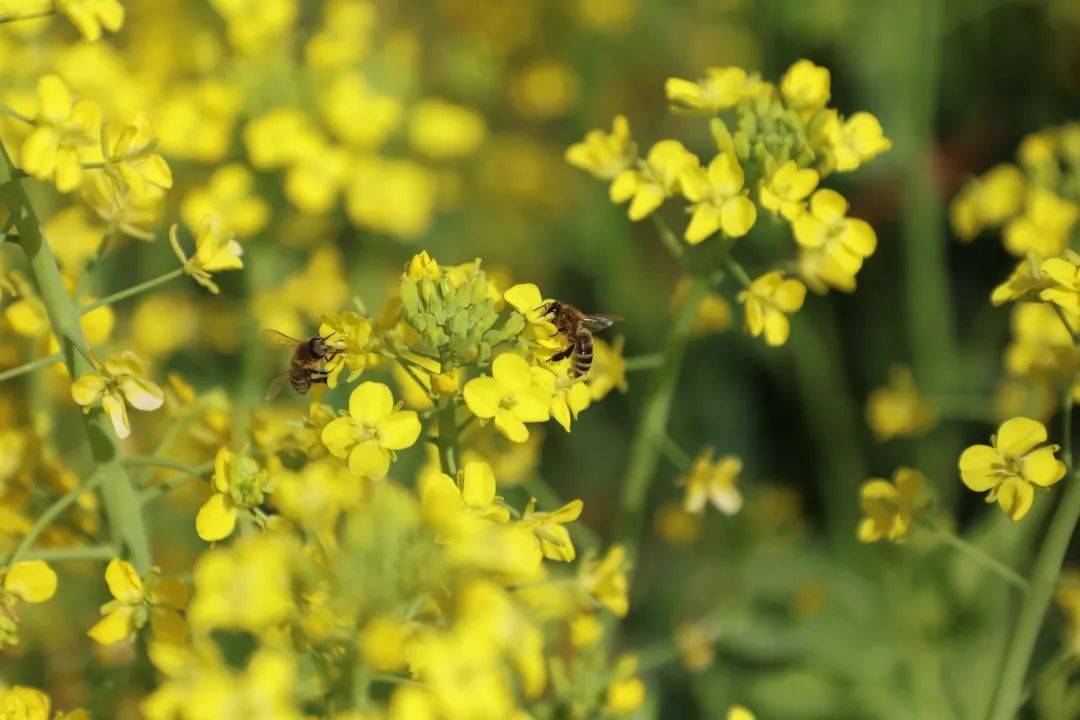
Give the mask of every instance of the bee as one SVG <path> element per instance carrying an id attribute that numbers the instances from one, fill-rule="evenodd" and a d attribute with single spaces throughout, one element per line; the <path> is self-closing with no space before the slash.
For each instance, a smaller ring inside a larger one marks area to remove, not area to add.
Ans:
<path id="1" fill-rule="evenodd" d="M 580 377 L 587 373 L 592 365 L 594 344 L 592 334 L 600 331 L 623 319 L 619 316 L 601 313 L 587 314 L 567 303 L 554 300 L 539 307 L 544 310 L 542 317 L 549 317 L 556 328 L 556 334 L 564 337 L 570 345 L 550 358 L 550 362 L 558 362 L 570 356 L 573 377 Z"/>
<path id="2" fill-rule="evenodd" d="M 324 366 L 341 352 L 327 341 L 333 334 L 325 336 L 314 336 L 306 340 L 298 340 L 273 329 L 265 329 L 262 334 L 263 340 L 274 347 L 291 348 L 293 351 L 288 370 L 273 380 L 266 396 L 266 400 L 271 400 L 279 394 L 287 380 L 298 394 L 308 394 L 312 384 L 327 383 L 328 372 Z"/>

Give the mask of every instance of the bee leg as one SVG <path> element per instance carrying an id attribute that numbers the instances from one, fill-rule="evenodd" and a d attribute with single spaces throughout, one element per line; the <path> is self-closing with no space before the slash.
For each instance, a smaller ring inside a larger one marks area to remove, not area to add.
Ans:
<path id="1" fill-rule="evenodd" d="M 328 377 L 324 376 L 312 376 L 310 380 L 311 384 L 328 384 Z"/>
<path id="2" fill-rule="evenodd" d="M 549 358 L 549 362 L 558 362 L 568 357 L 573 353 L 575 347 L 572 343 L 570 346 Z"/>

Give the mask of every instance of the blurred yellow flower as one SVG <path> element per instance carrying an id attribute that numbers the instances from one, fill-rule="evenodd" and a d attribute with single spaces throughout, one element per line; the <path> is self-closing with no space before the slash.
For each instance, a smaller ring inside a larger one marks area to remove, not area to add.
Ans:
<path id="1" fill-rule="evenodd" d="M 806 59 L 800 59 L 791 65 L 781 79 L 780 88 L 787 107 L 800 113 L 808 114 L 825 107 L 830 98 L 831 80 L 829 70 Z"/>
<path id="2" fill-rule="evenodd" d="M 1047 302 L 1051 302 L 1065 312 L 1067 317 L 1075 318 L 1080 316 L 1080 254 L 1066 249 L 1061 257 L 1049 258 L 1042 263 L 1041 270 L 1047 281 L 1049 286 L 1039 292 L 1039 298 Z"/>
<path id="3" fill-rule="evenodd" d="M 125 14 L 124 8 L 118 0 L 55 0 L 55 6 L 57 11 L 66 16 L 79 31 L 86 40 L 93 41 L 100 39 L 102 28 L 116 33 L 123 24 Z"/>
<path id="4" fill-rule="evenodd" d="M 819 175 L 815 170 L 808 168 L 800 168 L 793 160 L 789 160 L 775 171 L 767 183 L 762 184 L 760 192 L 760 203 L 766 208 L 781 215 L 789 221 L 793 222 L 806 212 L 806 199 L 819 183 Z"/>
<path id="5" fill-rule="evenodd" d="M 859 490 L 860 504 L 865 515 L 857 528 L 857 537 L 861 542 L 868 543 L 883 540 L 895 541 L 907 537 L 915 516 L 920 507 L 920 493 L 925 484 L 925 478 L 919 471 L 900 466 L 894 473 L 891 482 L 882 478 L 873 478 L 863 483 Z"/>
<path id="6" fill-rule="evenodd" d="M 825 140 L 826 170 L 842 172 L 850 172 L 892 148 L 892 143 L 884 134 L 882 126 L 875 116 L 867 112 L 858 112 L 845 120 L 840 118 L 836 111 L 827 111 L 826 119 L 823 123 L 822 134 Z"/>
<path id="7" fill-rule="evenodd" d="M 742 470 L 742 460 L 733 455 L 726 455 L 714 462 L 714 448 L 708 447 L 700 452 L 688 474 L 677 481 L 686 488 L 683 506 L 688 513 L 696 514 L 701 513 L 709 502 L 725 515 L 734 515 L 742 508 L 743 498 L 736 485 L 738 477 Z"/>
<path id="8" fill-rule="evenodd" d="M 989 491 L 986 502 L 997 502 L 1012 521 L 1019 521 L 1031 507 L 1035 487 L 1046 488 L 1058 482 L 1065 476 L 1066 468 L 1055 456 L 1059 445 L 1040 445 L 1047 440 L 1047 430 L 1041 422 L 1018 416 L 1003 423 L 991 440 L 992 445 L 974 445 L 964 451 L 959 460 L 959 468 L 964 485 L 977 492 Z"/>
<path id="9" fill-rule="evenodd" d="M 628 563 L 625 548 L 621 545 L 612 545 L 602 559 L 598 560 L 591 556 L 585 558 L 578 568 L 578 584 L 584 593 L 618 617 L 625 617 L 629 609 L 627 567 Z"/>
<path id="10" fill-rule="evenodd" d="M 17 685 L 9 687 L 0 686 L 0 717 L 13 720 L 50 720 L 51 702 L 49 697 L 44 693 L 34 688 Z M 72 719 L 86 717 L 73 715 L 66 716 Z"/>
<path id="11" fill-rule="evenodd" d="M 442 160 L 466 156 L 476 151 L 483 141 L 486 134 L 486 126 L 483 117 L 472 109 L 437 99 L 425 99 L 411 107 L 408 134 L 410 144 L 416 151 L 433 159 Z"/>
<path id="12" fill-rule="evenodd" d="M 1033 188 L 1028 193 L 1024 213 L 1008 223 L 1004 229 L 1003 240 L 1005 248 L 1012 254 L 1022 256 L 1032 253 L 1041 259 L 1058 255 L 1068 246 L 1069 234 L 1080 216 L 1080 207 L 1044 188 Z"/>
<path id="13" fill-rule="evenodd" d="M 104 410 L 108 416 L 118 437 L 127 438 L 131 430 L 127 415 L 125 403 L 139 410 L 148 411 L 156 410 L 163 404 L 164 394 L 160 387 L 147 378 L 151 366 L 130 350 L 111 357 L 102 364 L 95 361 L 95 370 L 84 375 L 71 384 L 71 394 L 74 401 L 84 407 L 84 412 L 88 412 L 90 406 L 100 400 Z"/>
<path id="14" fill-rule="evenodd" d="M 679 176 L 683 193 L 691 203 L 691 220 L 685 232 L 686 242 L 696 245 L 720 229 L 726 237 L 736 238 L 745 235 L 755 223 L 757 216 L 756 208 L 744 186 L 744 173 L 735 156 L 724 151 L 715 157 L 706 169 L 696 165 L 685 168 Z"/>
<path id="15" fill-rule="evenodd" d="M 242 255 L 244 250 L 235 239 L 222 233 L 217 220 L 214 216 L 205 216 L 198 226 L 195 239 L 195 252 L 189 259 L 180 246 L 178 225 L 173 224 L 170 229 L 169 238 L 174 252 L 181 263 L 184 273 L 214 294 L 218 294 L 219 288 L 211 277 L 212 273 L 230 270 L 240 270 L 243 266 Z"/>
<path id="16" fill-rule="evenodd" d="M 543 59 L 530 63 L 511 79 L 509 89 L 511 103 L 518 113 L 527 118 L 540 119 L 556 118 L 566 114 L 578 97 L 579 87 L 579 79 L 574 69 L 563 61 L 556 59 Z"/>
<path id="17" fill-rule="evenodd" d="M 400 123 L 404 112 L 401 101 L 397 98 L 371 89 L 360 74 L 353 72 L 345 72 L 338 75 L 320 95 L 318 104 L 331 132 L 344 143 L 356 149 L 367 151 L 377 149 L 387 140 Z"/>
<path id="18" fill-rule="evenodd" d="M 665 82 L 665 91 L 668 101 L 677 109 L 685 111 L 706 114 L 714 114 L 732 107 L 741 100 L 754 96 L 763 89 L 764 85 L 756 75 L 748 75 L 746 71 L 738 67 L 715 67 L 706 69 L 706 77 L 696 82 L 678 78 L 668 78 Z"/>
<path id="19" fill-rule="evenodd" d="M 491 374 L 472 379 L 463 388 L 463 397 L 471 413 L 484 420 L 494 419 L 496 428 L 508 439 L 514 442 L 524 442 L 529 438 L 529 431 L 524 423 L 543 422 L 549 419 L 551 402 L 554 392 L 555 376 L 548 370 L 532 366 L 521 356 L 510 353 L 502 353 L 492 362 Z"/>
<path id="20" fill-rule="evenodd" d="M 100 132 L 101 112 L 97 105 L 87 100 L 76 101 L 64 81 L 58 75 L 46 75 L 38 79 L 35 110 L 27 114 L 35 128 L 21 145 L 20 158 L 22 170 L 40 180 L 53 180 L 58 190 L 65 193 L 76 189 L 83 175 L 82 154 L 93 148 Z"/>
<path id="21" fill-rule="evenodd" d="M 638 658 L 634 655 L 623 655 L 617 661 L 612 674 L 612 679 L 607 688 L 605 696 L 604 713 L 616 717 L 621 717 L 635 712 L 644 703 L 646 694 L 644 682 L 637 676 Z"/>
<path id="22" fill-rule="evenodd" d="M 118 126 L 103 123 L 101 133 L 101 149 L 104 159 L 105 170 L 127 186 L 138 197 L 152 200 L 161 195 L 162 191 L 172 187 L 173 181 L 171 170 L 163 157 L 151 151 L 156 143 L 148 120 L 144 113 L 139 113 L 132 123 Z"/>
<path id="23" fill-rule="evenodd" d="M 876 438 L 881 441 L 886 441 L 896 437 L 914 436 L 920 434 L 932 425 L 934 421 L 933 406 L 919 394 L 911 370 L 905 366 L 895 365 L 889 369 L 887 386 L 874 389 L 868 397 L 866 408 L 866 420 Z"/>
<path id="24" fill-rule="evenodd" d="M 181 214 L 186 225 L 191 229 L 197 229 L 207 215 L 218 218 L 222 232 L 248 238 L 258 233 L 267 223 L 271 211 L 263 199 L 254 194 L 254 176 L 244 165 L 232 164 L 217 168 L 206 186 L 189 191 L 181 204 Z"/>
<path id="25" fill-rule="evenodd" d="M 986 227 L 999 227 L 1020 210 L 1023 203 L 1025 187 L 1024 175 L 1015 165 L 1001 164 L 988 171 L 981 176 L 968 180 L 954 199 L 949 209 L 950 221 L 954 231 L 961 240 L 971 240 Z"/>
<path id="26" fill-rule="evenodd" d="M 436 196 L 436 178 L 429 169 L 414 161 L 367 157 L 356 161 L 351 169 L 351 176 L 346 182 L 346 210 L 349 218 L 356 226 L 407 238 L 414 238 L 424 233 L 429 226 L 435 210 Z"/>
<path id="27" fill-rule="evenodd" d="M 412 631 L 410 624 L 393 617 L 382 616 L 371 619 L 360 632 L 357 645 L 361 657 L 378 672 L 397 672 L 407 667 L 407 644 Z"/>
<path id="28" fill-rule="evenodd" d="M 174 578 L 162 578 L 156 569 L 150 571 L 145 584 L 131 565 L 123 560 L 115 559 L 109 562 L 105 572 L 105 579 L 113 600 L 102 606 L 101 611 L 104 617 L 86 633 L 99 644 L 108 645 L 116 643 L 133 636 L 149 621 L 156 641 L 181 645 L 186 640 L 187 626 L 179 612 L 187 605 L 187 591 L 183 584 Z"/>
<path id="29" fill-rule="evenodd" d="M 3 577 L 4 606 L 10 607 L 14 602 L 7 597 L 33 604 L 42 603 L 52 598 L 55 593 L 57 585 L 57 576 L 48 564 L 39 560 L 17 562 L 0 572 Z"/>
<path id="30" fill-rule="evenodd" d="M 618 115 L 614 118 L 610 134 L 598 129 L 588 131 L 583 141 L 570 145 L 565 154 L 565 159 L 572 165 L 588 172 L 598 179 L 606 181 L 614 180 L 617 176 L 632 165 L 637 158 L 636 144 L 632 140 L 628 121 L 624 116 Z"/>
<path id="31" fill-rule="evenodd" d="M 347 459 L 349 468 L 354 473 L 379 481 L 386 476 L 395 451 L 411 447 L 419 437 L 421 426 L 415 411 L 396 410 L 391 391 L 386 385 L 374 382 L 364 382 L 351 392 L 349 400 L 349 413 L 330 422 L 322 431 L 322 441 L 335 457 Z"/>
<path id="32" fill-rule="evenodd" d="M 576 556 L 575 548 L 565 525 L 577 519 L 583 508 L 582 500 L 574 500 L 553 511 L 547 512 L 536 512 L 535 507 L 536 503 L 535 499 L 530 499 L 520 521 L 523 526 L 531 530 L 535 536 L 541 553 L 545 558 L 563 562 L 572 562 Z"/>
<path id="33" fill-rule="evenodd" d="M 598 401 L 604 398 L 613 390 L 617 390 L 621 393 L 627 392 L 628 388 L 625 359 L 623 353 L 625 338 L 619 335 L 610 344 L 600 338 L 594 338 L 594 348 L 593 363 L 585 382 L 592 401 Z"/>
<path id="34" fill-rule="evenodd" d="M 733 706 L 727 711 L 726 720 L 756 720 L 755 715 L 746 708 L 742 706 Z"/>
<path id="35" fill-rule="evenodd" d="M 838 286 L 842 289 L 849 289 L 854 286 L 854 278 L 862 266 L 864 260 L 873 254 L 877 245 L 876 235 L 872 227 L 863 220 L 846 217 L 848 202 L 837 192 L 827 189 L 821 189 L 814 193 L 810 201 L 810 211 L 799 216 L 792 224 L 796 242 L 801 246 L 820 253 L 831 271 L 823 273 L 825 281 Z"/>
<path id="36" fill-rule="evenodd" d="M 680 178 L 684 171 L 699 164 L 698 158 L 676 140 L 662 140 L 653 145 L 639 168 L 624 170 L 615 178 L 610 188 L 610 199 L 617 204 L 630 201 L 628 213 L 631 220 L 638 221 L 655 211 L 678 187 Z"/>
<path id="37" fill-rule="evenodd" d="M 784 277 L 780 271 L 772 271 L 760 276 L 753 281 L 748 289 L 740 292 L 738 296 L 739 302 L 744 305 L 747 332 L 754 336 L 764 335 L 767 344 L 773 346 L 783 345 L 789 337 L 790 323 L 787 315 L 801 308 L 805 298 L 806 287 L 797 280 Z"/>

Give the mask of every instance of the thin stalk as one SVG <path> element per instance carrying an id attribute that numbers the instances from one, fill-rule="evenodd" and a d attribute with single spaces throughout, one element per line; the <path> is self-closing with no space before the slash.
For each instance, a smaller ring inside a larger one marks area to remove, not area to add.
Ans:
<path id="1" fill-rule="evenodd" d="M 193 468 L 194 472 L 181 474 L 166 481 L 142 491 L 139 497 L 140 503 L 144 505 L 164 495 L 173 489 L 205 475 L 211 471 L 214 463 L 210 462 L 200 468 Z"/>
<path id="2" fill-rule="evenodd" d="M 677 469 L 683 472 L 688 472 L 691 468 L 693 464 L 693 460 L 666 431 L 659 439 L 661 449 L 665 455 Z"/>
<path id="3" fill-rule="evenodd" d="M 692 325 L 701 301 L 709 286 L 705 278 L 695 276 L 685 301 L 671 324 L 663 352 L 664 362 L 652 374 L 641 416 L 634 433 L 628 455 L 628 463 L 621 496 L 619 500 L 616 536 L 625 547 L 631 558 L 635 555 L 644 522 L 644 514 L 650 484 L 657 471 L 660 451 L 658 443 L 666 433 L 675 391 Z"/>
<path id="4" fill-rule="evenodd" d="M 117 557 L 117 549 L 111 543 L 91 546 L 48 548 L 27 551 L 21 559 L 26 560 L 39 560 L 49 562 L 78 561 L 85 561 L 89 560 L 100 561 L 112 560 Z"/>
<path id="5" fill-rule="evenodd" d="M 740 263 L 733 258 L 730 252 L 730 248 L 725 247 L 721 255 L 721 259 L 725 267 L 738 281 L 742 285 L 745 290 L 751 288 L 752 281 L 749 275 Z"/>
<path id="6" fill-rule="evenodd" d="M 631 372 L 654 369 L 663 364 L 664 358 L 663 354 L 658 353 L 644 355 L 631 357 L 624 360 L 624 367 L 627 372 Z"/>
<path id="7" fill-rule="evenodd" d="M 44 18 L 55 14 L 56 12 L 55 8 L 50 8 L 39 12 L 22 15 L 0 14 L 0 24 L 27 20 Z"/>
<path id="8" fill-rule="evenodd" d="M 1029 588 L 1029 582 L 1013 569 L 981 549 L 969 543 L 948 530 L 940 526 L 927 524 L 926 528 L 933 533 L 936 539 L 979 563 L 985 568 L 996 574 L 1003 580 L 1023 592 L 1027 592 Z"/>
<path id="9" fill-rule="evenodd" d="M 455 414 L 455 408 L 451 398 L 447 397 L 440 397 L 438 401 L 437 423 L 439 435 L 437 444 L 442 471 L 456 480 L 458 467 L 457 462 L 457 447 L 458 429 Z"/>
<path id="10" fill-rule="evenodd" d="M 670 253 L 677 259 L 681 259 L 685 250 L 685 246 L 676 236 L 668 223 L 657 212 L 653 212 L 650 217 L 663 243 Z"/>
<path id="11" fill-rule="evenodd" d="M 163 457 L 145 456 L 135 456 L 125 458 L 123 462 L 125 466 L 149 466 L 176 470 L 194 476 L 199 476 L 206 473 L 214 468 L 214 462 L 209 462 L 199 466 L 192 466 L 186 463 Z"/>
<path id="12" fill-rule="evenodd" d="M 0 142 L 0 189 L 11 213 L 15 215 L 20 237 L 20 245 L 25 255 L 54 333 L 61 344 L 61 349 L 71 377 L 78 378 L 94 369 L 87 358 L 89 348 L 79 324 L 79 314 L 68 295 L 53 255 L 40 229 L 40 224 L 17 172 L 4 147 Z M 119 442 L 103 409 L 97 406 L 83 415 L 91 456 L 95 466 L 93 478 L 100 479 L 105 510 L 115 545 L 126 548 L 137 571 L 141 574 L 149 571 L 152 563 L 148 537 L 134 488 L 121 462 Z"/>
<path id="13" fill-rule="evenodd" d="M 10 557 L 4 564 L 9 565 L 21 560 L 26 559 L 34 543 L 44 530 L 83 494 L 96 488 L 105 480 L 104 476 L 96 474 L 79 487 L 72 490 L 59 498 L 40 515 Z"/>
<path id="14" fill-rule="evenodd" d="M 79 314 L 84 315 L 102 306 L 111 305 L 128 298 L 145 292 L 183 275 L 183 268 L 177 268 L 164 274 L 99 299 L 79 308 Z"/>
<path id="15" fill-rule="evenodd" d="M 28 362 L 0 373 L 0 382 L 14 378 L 41 368 L 49 366 L 63 359 L 61 353 L 54 353 L 54 354 Z"/>

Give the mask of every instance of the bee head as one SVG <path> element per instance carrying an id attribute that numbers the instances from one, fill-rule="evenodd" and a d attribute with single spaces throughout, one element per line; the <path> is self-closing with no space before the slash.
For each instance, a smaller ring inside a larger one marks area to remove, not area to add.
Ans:
<path id="1" fill-rule="evenodd" d="M 339 351 L 327 341 L 337 333 L 333 332 L 325 336 L 316 336 L 310 339 L 311 349 L 311 353 L 313 357 L 321 359 L 335 354 Z"/>

